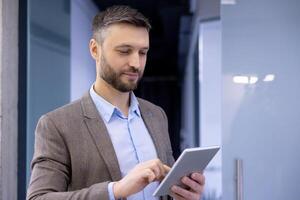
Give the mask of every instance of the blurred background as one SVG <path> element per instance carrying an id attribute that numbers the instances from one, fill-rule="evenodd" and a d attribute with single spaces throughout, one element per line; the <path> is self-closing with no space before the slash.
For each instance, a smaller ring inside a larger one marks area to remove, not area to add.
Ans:
<path id="1" fill-rule="evenodd" d="M 169 132 L 175 159 L 183 149 L 190 147 L 220 145 L 221 150 L 207 168 L 205 172 L 207 182 L 203 200 L 280 200 L 284 199 L 299 200 L 300 178 L 298 171 L 300 167 L 300 102 L 300 36 L 300 1 L 296 0 L 251 0 L 150 0 L 146 1 L 126 0 L 0 0 L 0 77 L 0 200 L 24 200 L 30 176 L 30 164 L 34 149 L 34 132 L 37 121 L 41 115 L 81 97 L 88 90 L 95 80 L 95 65 L 89 53 L 88 44 L 91 34 L 91 22 L 95 14 L 108 7 L 116 4 L 129 5 L 137 9 L 150 19 L 153 28 L 150 33 L 150 49 L 144 76 L 135 94 L 160 106 L 166 111 L 169 121 Z"/>

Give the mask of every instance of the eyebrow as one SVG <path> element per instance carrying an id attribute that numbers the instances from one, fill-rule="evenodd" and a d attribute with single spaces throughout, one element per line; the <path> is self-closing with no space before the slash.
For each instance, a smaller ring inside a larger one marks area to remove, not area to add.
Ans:
<path id="1" fill-rule="evenodd" d="M 115 47 L 116 49 L 119 48 L 135 48 L 131 45 L 126 44 L 123 44 L 119 45 Z M 147 50 L 150 48 L 148 47 L 143 47 L 140 49 Z"/>

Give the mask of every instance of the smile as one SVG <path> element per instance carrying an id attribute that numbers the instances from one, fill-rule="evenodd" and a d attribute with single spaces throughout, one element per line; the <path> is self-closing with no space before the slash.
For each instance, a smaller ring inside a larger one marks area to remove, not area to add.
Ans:
<path id="1" fill-rule="evenodd" d="M 140 76 L 139 75 L 138 73 L 130 72 L 126 72 L 122 74 L 126 76 L 130 78 L 128 79 L 136 79 Z"/>

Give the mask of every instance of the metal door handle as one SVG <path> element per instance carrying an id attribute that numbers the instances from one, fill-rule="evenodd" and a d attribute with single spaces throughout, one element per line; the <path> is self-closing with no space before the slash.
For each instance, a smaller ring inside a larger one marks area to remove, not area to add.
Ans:
<path id="1" fill-rule="evenodd" d="M 243 200 L 243 161 L 240 159 L 236 159 L 236 188 L 236 199 L 239 200 Z"/>

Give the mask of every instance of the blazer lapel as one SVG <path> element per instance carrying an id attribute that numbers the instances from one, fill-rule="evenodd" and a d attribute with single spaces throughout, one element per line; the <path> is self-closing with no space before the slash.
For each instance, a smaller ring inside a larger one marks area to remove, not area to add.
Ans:
<path id="1" fill-rule="evenodd" d="M 97 109 L 92 100 L 89 94 L 90 93 L 88 93 L 83 96 L 81 100 L 81 104 L 86 123 L 90 134 L 92 138 L 93 138 L 99 152 L 105 163 L 113 181 L 117 181 L 121 179 L 122 178 L 120 169 L 115 151 L 109 135 L 105 125 L 97 110 Z"/>
<path id="2" fill-rule="evenodd" d="M 150 109 L 149 109 L 145 106 L 144 105 L 142 101 L 139 101 L 139 106 L 141 113 L 143 119 L 150 135 L 156 148 L 157 154 L 159 159 L 163 161 L 165 164 L 167 161 L 166 154 L 165 154 L 162 142 L 160 132 L 161 130 L 156 126 L 161 123 L 160 121 L 153 116 L 153 114 Z"/>
<path id="3" fill-rule="evenodd" d="M 147 109 L 146 105 L 145 107 L 142 101 L 139 101 L 139 106 L 141 113 L 142 117 L 150 135 L 156 148 L 157 153 L 158 157 L 163 163 L 167 163 L 167 158 L 165 153 L 164 152 L 163 144 L 159 141 L 162 141 L 160 137 L 160 131 L 157 127 L 157 124 L 161 123 L 159 122 L 158 122 L 156 118 L 153 115 L 153 114 L 150 109 Z M 158 198 L 161 200 L 167 200 L 170 199 L 166 196 Z"/>

